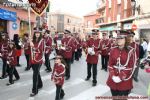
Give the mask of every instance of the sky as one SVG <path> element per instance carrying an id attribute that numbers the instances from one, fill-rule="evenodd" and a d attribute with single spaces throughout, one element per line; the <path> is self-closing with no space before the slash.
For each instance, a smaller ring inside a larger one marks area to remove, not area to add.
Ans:
<path id="1" fill-rule="evenodd" d="M 97 7 L 97 3 L 101 0 L 48 0 L 51 1 L 50 12 L 60 11 L 63 12 L 71 14 L 77 16 L 81 17 L 93 11 L 96 11 Z M 8 0 L 11 1 L 16 2 L 20 0 Z M 28 1 L 29 0 L 22 0 L 24 3 Z"/>
<path id="2" fill-rule="evenodd" d="M 82 17 L 83 16 L 89 13 L 90 12 L 95 11 L 97 8 L 97 2 L 100 0 L 51 0 L 51 6 L 50 11 L 52 12 L 59 11 L 64 12 L 75 15 L 76 16 Z"/>

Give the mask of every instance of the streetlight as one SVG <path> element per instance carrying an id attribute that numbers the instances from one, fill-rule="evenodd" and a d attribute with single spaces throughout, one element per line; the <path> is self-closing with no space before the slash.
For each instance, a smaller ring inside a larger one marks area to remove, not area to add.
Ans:
<path id="1" fill-rule="evenodd" d="M 132 10 L 133 13 L 133 17 L 135 15 L 136 3 L 136 1 L 135 0 L 131 0 L 131 5 L 133 8 L 133 12 Z"/>

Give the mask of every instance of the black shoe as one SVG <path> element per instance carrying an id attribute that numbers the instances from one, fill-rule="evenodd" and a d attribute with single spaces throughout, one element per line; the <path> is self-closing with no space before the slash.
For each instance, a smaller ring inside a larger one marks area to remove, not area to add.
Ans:
<path id="1" fill-rule="evenodd" d="M 101 70 L 104 70 L 104 68 L 101 68 Z"/>
<path id="2" fill-rule="evenodd" d="M 66 80 L 68 80 L 70 77 L 67 76 L 65 79 Z"/>
<path id="3" fill-rule="evenodd" d="M 86 78 L 85 81 L 87 81 L 91 78 Z"/>
<path id="4" fill-rule="evenodd" d="M 28 67 L 26 67 L 25 70 L 26 71 L 30 70 L 30 68 Z"/>
<path id="5" fill-rule="evenodd" d="M 8 86 L 14 84 L 14 82 L 10 83 L 5 84 Z"/>
<path id="6" fill-rule="evenodd" d="M 34 97 L 37 93 L 32 93 L 31 92 L 30 97 Z"/>
<path id="7" fill-rule="evenodd" d="M 16 78 L 18 79 L 14 79 L 14 81 L 18 81 L 20 78 Z"/>
<path id="8" fill-rule="evenodd" d="M 136 78 L 134 78 L 134 81 L 136 82 L 140 81 Z"/>
<path id="9" fill-rule="evenodd" d="M 52 72 L 52 70 L 48 69 L 44 70 L 47 72 Z"/>
<path id="10" fill-rule="evenodd" d="M 38 90 L 40 90 L 44 87 L 42 86 L 43 87 L 38 87 Z"/>
<path id="11" fill-rule="evenodd" d="M 63 99 L 65 95 L 65 93 L 60 95 L 60 99 Z"/>
<path id="12" fill-rule="evenodd" d="M 19 64 L 16 65 L 19 67 L 21 67 L 21 65 Z"/>
<path id="13" fill-rule="evenodd" d="M 97 84 L 98 83 L 93 83 L 92 86 L 96 86 Z"/>
<path id="14" fill-rule="evenodd" d="M 0 77 L 0 79 L 4 79 L 7 78 L 7 75 Z"/>

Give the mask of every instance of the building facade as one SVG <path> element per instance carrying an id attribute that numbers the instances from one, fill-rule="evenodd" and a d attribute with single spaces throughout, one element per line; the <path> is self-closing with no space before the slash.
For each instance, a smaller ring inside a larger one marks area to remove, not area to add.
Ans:
<path id="1" fill-rule="evenodd" d="M 95 19 L 98 19 L 100 16 L 100 14 L 96 11 L 92 12 L 90 12 L 90 13 L 84 16 L 84 33 L 88 33 L 89 32 L 93 29 L 98 28 L 96 25 L 96 24 L 98 20 Z"/>
<path id="2" fill-rule="evenodd" d="M 51 13 L 49 13 L 48 16 L 49 21 L 48 22 L 48 28 L 53 32 L 62 32 L 66 29 L 70 30 L 72 33 L 82 33 L 83 29 L 82 18 L 76 17 L 76 16 L 64 13 L 56 12 L 55 13 L 53 12 Z"/>
<path id="3" fill-rule="evenodd" d="M 109 31 L 107 32 L 112 33 L 116 31 L 117 30 L 122 30 L 120 29 L 129 30 L 133 30 L 132 27 L 134 25 L 136 25 L 138 29 L 134 30 L 136 34 L 136 38 L 138 38 L 140 34 L 141 33 L 145 34 L 149 32 L 150 32 L 149 27 L 150 29 L 150 10 L 149 12 L 150 7 L 148 3 L 147 4 L 148 0 L 100 0 L 99 3 L 99 8 L 96 10 L 99 12 L 100 16 L 97 20 L 97 26 L 98 26 L 100 31 Z"/>

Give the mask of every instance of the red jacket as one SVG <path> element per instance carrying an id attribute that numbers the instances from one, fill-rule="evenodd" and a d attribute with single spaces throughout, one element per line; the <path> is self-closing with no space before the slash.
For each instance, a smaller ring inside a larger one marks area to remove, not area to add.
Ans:
<path id="1" fill-rule="evenodd" d="M 72 37 L 73 44 L 73 48 L 72 51 L 75 52 L 75 51 L 78 47 L 79 42 L 77 40 L 75 37 Z"/>
<path id="2" fill-rule="evenodd" d="M 11 49 L 9 48 L 7 59 L 8 62 L 10 66 L 16 67 L 15 66 L 17 65 L 17 61 L 16 50 L 15 48 Z"/>
<path id="3" fill-rule="evenodd" d="M 100 47 L 101 51 L 101 55 L 105 55 L 104 56 L 108 55 L 110 50 L 111 46 L 109 39 L 104 40 L 103 38 L 101 41 Z"/>
<path id="4" fill-rule="evenodd" d="M 2 56 L 1 58 L 4 59 L 6 59 L 8 55 L 8 40 L 5 40 L 1 42 L 0 45 L 0 52 Z"/>
<path id="5" fill-rule="evenodd" d="M 31 53 L 31 49 L 29 40 L 27 39 L 28 40 L 24 40 L 24 53 L 28 55 L 32 54 Z"/>
<path id="6" fill-rule="evenodd" d="M 58 65 L 60 64 L 55 64 L 54 67 L 52 74 L 52 80 L 56 83 L 54 84 L 63 85 L 64 84 L 64 80 L 65 70 L 65 65 L 62 64 Z"/>
<path id="7" fill-rule="evenodd" d="M 62 50 L 63 57 L 69 59 L 73 58 L 72 57 L 73 47 L 73 42 L 72 37 L 68 37 L 67 39 L 66 37 L 62 39 L 62 44 L 66 49 L 67 50 Z"/>
<path id="8" fill-rule="evenodd" d="M 124 91 L 125 90 L 129 90 L 133 88 L 132 77 L 134 70 L 133 72 L 135 61 L 135 54 L 133 48 L 130 47 L 130 51 L 126 51 L 125 49 L 121 50 L 117 47 L 115 47 L 111 50 L 110 54 L 109 61 L 108 65 L 109 75 L 107 82 L 107 84 L 111 89 L 116 90 Z M 115 83 L 112 79 L 113 76 L 119 76 L 119 77 L 122 81 L 119 83 Z M 118 66 L 119 65 L 121 64 L 122 66 L 118 68 L 123 68 L 124 66 L 124 69 L 120 70 L 116 67 L 118 63 Z M 127 55 L 129 54 L 130 56 Z M 120 61 L 119 60 L 120 57 Z M 119 63 L 117 62 L 121 62 Z"/>
<path id="9" fill-rule="evenodd" d="M 44 40 L 43 39 L 38 42 L 33 42 L 34 46 L 33 48 L 32 46 L 32 50 L 31 61 L 32 64 L 42 64 L 43 63 L 43 59 L 44 47 Z"/>
<path id="10" fill-rule="evenodd" d="M 98 62 L 98 58 L 100 47 L 100 39 L 95 40 L 92 38 L 88 40 L 87 43 L 86 54 L 87 54 L 87 60 L 86 58 L 87 63 L 93 64 L 97 64 Z M 87 50 L 89 47 L 95 48 L 94 49 L 95 54 L 93 55 L 91 55 L 87 53 L 88 51 Z"/>
<path id="11" fill-rule="evenodd" d="M 45 46 L 44 44 L 45 48 L 45 54 L 50 54 L 52 49 L 52 38 L 48 36 L 49 37 L 44 38 Z"/>

